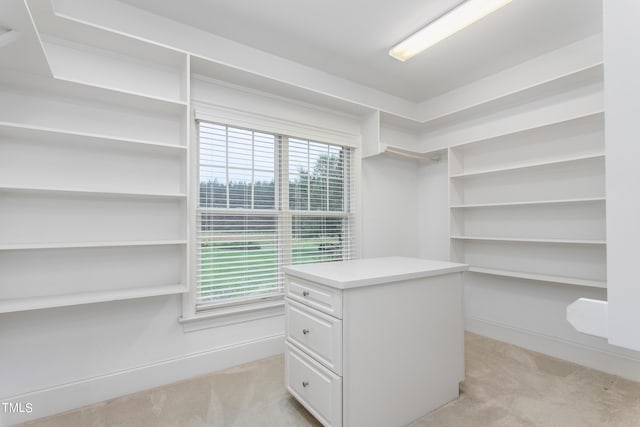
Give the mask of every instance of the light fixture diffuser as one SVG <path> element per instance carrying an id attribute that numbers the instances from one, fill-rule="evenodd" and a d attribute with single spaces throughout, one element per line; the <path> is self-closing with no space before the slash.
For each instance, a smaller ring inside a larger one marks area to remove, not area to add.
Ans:
<path id="1" fill-rule="evenodd" d="M 428 25 L 393 47 L 389 52 L 390 56 L 404 62 L 417 54 L 443 40 L 504 6 L 513 0 L 468 0 L 443 15 L 430 23 Z"/>

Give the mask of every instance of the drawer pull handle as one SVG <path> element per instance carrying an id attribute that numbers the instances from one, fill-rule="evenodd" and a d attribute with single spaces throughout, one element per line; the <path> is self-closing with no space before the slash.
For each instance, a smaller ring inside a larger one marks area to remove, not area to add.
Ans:
<path id="1" fill-rule="evenodd" d="M 302 293 L 303 297 L 307 297 L 309 296 L 309 292 L 307 291 L 303 291 Z"/>
<path id="2" fill-rule="evenodd" d="M 307 330 L 306 328 L 302 330 L 302 333 L 305 335 L 309 333 L 310 332 L 308 328 Z"/>
<path id="3" fill-rule="evenodd" d="M 303 381 L 302 384 L 303 388 L 305 388 L 309 385 L 308 381 Z"/>

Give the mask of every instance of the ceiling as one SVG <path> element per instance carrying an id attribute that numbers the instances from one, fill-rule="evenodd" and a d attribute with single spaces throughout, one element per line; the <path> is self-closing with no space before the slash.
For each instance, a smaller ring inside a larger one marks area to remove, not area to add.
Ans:
<path id="1" fill-rule="evenodd" d="M 120 0 L 131 5 L 241 43 L 320 70 L 412 101 L 419 102 L 589 36 L 602 30 L 602 0 L 516 0 L 489 16 L 404 63 L 391 58 L 387 53 L 390 47 L 456 5 L 461 0 L 233 0 Z"/>

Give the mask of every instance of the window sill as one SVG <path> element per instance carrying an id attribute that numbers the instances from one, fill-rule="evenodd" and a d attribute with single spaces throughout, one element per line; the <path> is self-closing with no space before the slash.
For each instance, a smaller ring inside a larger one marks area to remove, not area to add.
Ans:
<path id="1" fill-rule="evenodd" d="M 190 332 L 234 324 L 283 315 L 284 313 L 284 298 L 270 301 L 261 301 L 253 303 L 218 308 L 200 312 L 192 317 L 180 317 L 178 320 L 183 327 L 184 332 Z"/>

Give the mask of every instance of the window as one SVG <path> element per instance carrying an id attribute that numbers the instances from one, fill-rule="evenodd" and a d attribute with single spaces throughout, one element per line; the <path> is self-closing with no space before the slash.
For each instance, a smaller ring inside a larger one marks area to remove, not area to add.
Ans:
<path id="1" fill-rule="evenodd" d="M 351 163 L 352 149 L 347 147 L 200 121 L 198 125 L 199 155 L 199 202 L 197 210 L 197 272 L 198 276 L 196 304 L 198 310 L 282 295 L 283 280 L 279 267 L 286 264 L 307 263 L 343 260 L 352 257 L 353 213 L 351 198 Z"/>

